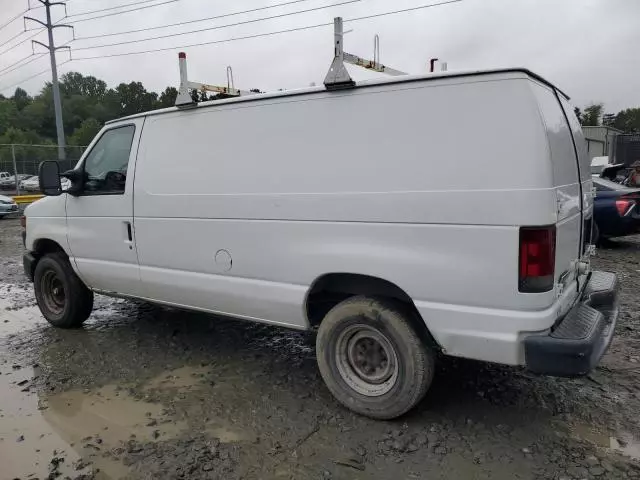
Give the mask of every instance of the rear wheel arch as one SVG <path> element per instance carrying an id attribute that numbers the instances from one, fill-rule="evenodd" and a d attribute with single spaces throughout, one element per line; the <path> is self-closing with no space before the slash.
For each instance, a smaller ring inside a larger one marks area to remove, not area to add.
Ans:
<path id="1" fill-rule="evenodd" d="M 406 312 L 416 330 L 426 342 L 438 350 L 439 346 L 429 331 L 426 323 L 418 311 L 411 297 L 401 288 L 396 284 L 383 278 L 362 274 L 342 272 L 335 272 L 321 275 L 312 283 L 306 295 L 304 309 L 308 324 L 312 327 L 318 327 L 326 315 L 332 308 L 348 298 L 358 296 L 382 299 L 395 303 Z"/>

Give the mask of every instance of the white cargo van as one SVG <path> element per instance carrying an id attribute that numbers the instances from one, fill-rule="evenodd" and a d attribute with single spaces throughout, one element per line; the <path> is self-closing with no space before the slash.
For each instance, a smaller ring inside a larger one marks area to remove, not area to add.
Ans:
<path id="1" fill-rule="evenodd" d="M 398 417 L 419 402 L 431 383 L 438 354 L 522 366 L 542 374 L 570 376 L 587 374 L 598 362 L 611 341 L 617 315 L 615 274 L 590 271 L 589 256 L 593 194 L 589 162 L 581 130 L 566 96 L 535 73 L 512 70 L 396 77 L 330 89 L 324 87 L 222 100 L 149 112 L 109 122 L 96 137 L 73 171 L 65 173 L 73 185 L 63 192 L 56 163 L 44 162 L 39 173 L 45 197 L 27 208 L 25 271 L 34 280 L 36 299 L 45 318 L 56 327 L 79 327 L 92 312 L 93 292 L 136 299 L 291 328 L 317 331 L 317 358 L 321 374 L 335 398 L 354 411 L 376 418 Z"/>

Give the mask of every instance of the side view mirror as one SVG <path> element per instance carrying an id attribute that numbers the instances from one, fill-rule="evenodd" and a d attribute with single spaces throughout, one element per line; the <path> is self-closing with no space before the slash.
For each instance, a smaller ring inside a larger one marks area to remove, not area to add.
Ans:
<path id="1" fill-rule="evenodd" d="M 45 161 L 40 164 L 38 172 L 40 189 L 43 194 L 47 196 L 59 196 L 62 192 L 59 165 L 56 161 Z"/>
<path id="2" fill-rule="evenodd" d="M 64 193 L 68 193 L 74 196 L 79 195 L 83 190 L 83 171 L 81 170 L 72 169 L 61 173 L 60 175 L 66 179 L 62 183 Z"/>

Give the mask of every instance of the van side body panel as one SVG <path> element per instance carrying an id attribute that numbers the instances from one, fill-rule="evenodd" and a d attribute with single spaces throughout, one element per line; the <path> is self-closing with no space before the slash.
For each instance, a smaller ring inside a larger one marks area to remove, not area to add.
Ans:
<path id="1" fill-rule="evenodd" d="M 308 288 L 322 274 L 337 272 L 356 273 L 382 278 L 402 288 L 413 300 L 436 341 L 449 354 L 513 364 L 523 363 L 523 354 L 517 339 L 525 332 L 545 331 L 577 297 L 574 281 L 558 297 L 556 290 L 528 295 L 518 292 L 518 238 L 520 226 L 555 225 L 558 221 L 558 194 L 547 133 L 529 77 L 521 72 L 480 76 L 383 85 L 338 92 L 323 92 L 170 112 L 147 117 L 138 153 L 134 197 L 134 220 L 143 298 L 295 327 L 306 327 L 304 304 Z M 570 198 L 566 218 L 575 217 L 575 187 L 564 190 Z M 576 255 L 580 239 L 567 237 L 567 249 L 571 241 Z"/>

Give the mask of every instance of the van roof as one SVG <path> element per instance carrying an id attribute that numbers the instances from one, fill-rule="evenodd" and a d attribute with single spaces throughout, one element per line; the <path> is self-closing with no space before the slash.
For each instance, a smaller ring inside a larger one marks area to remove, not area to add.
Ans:
<path id="1" fill-rule="evenodd" d="M 389 78 L 367 80 L 356 82 L 356 87 L 368 87 L 380 85 L 435 80 L 446 78 L 470 77 L 497 74 L 509 74 L 518 73 L 536 80 L 557 91 L 569 101 L 569 96 L 543 77 L 525 68 L 511 68 L 475 71 L 465 71 L 443 72 L 415 75 L 396 76 Z M 264 93 L 224 99 L 201 102 L 197 103 L 197 107 L 200 108 L 217 105 L 244 102 L 314 93 L 329 91 L 324 85 L 284 91 Z M 193 108 L 192 106 L 186 106 L 178 107 L 174 106 L 166 108 L 139 113 L 105 122 L 106 125 L 130 119 L 173 112 Z"/>

